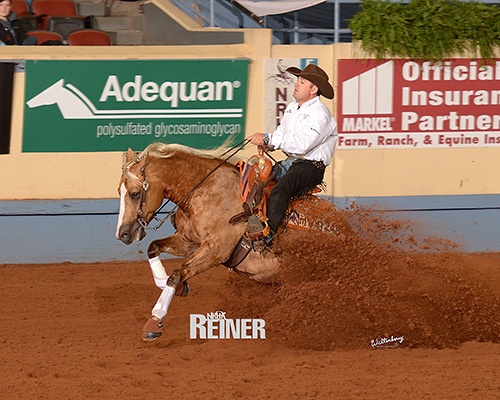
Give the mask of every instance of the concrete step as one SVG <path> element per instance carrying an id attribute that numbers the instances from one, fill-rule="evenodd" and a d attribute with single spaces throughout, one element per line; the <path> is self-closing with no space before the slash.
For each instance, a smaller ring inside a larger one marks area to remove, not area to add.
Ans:
<path id="1" fill-rule="evenodd" d="M 76 10 L 79 15 L 87 16 L 91 15 L 98 16 L 106 16 L 106 10 L 105 3 L 101 1 L 83 1 L 81 2 L 75 2 Z"/>
<path id="2" fill-rule="evenodd" d="M 143 16 L 131 17 L 116 16 L 104 17 L 101 16 L 94 19 L 94 27 L 101 30 L 126 30 L 130 29 L 135 30 L 143 30 Z"/>
<path id="3" fill-rule="evenodd" d="M 115 45 L 143 45 L 144 41 L 144 33 L 140 30 L 105 30 L 110 35 L 112 44 Z"/>
<path id="4" fill-rule="evenodd" d="M 94 28 L 102 30 L 109 34 L 113 45 L 144 45 L 143 19 L 144 19 L 139 7 L 141 1 L 101 0 L 74 0 L 78 13 L 85 16 L 90 15 L 94 15 Z"/>
<path id="5" fill-rule="evenodd" d="M 141 1 L 125 1 L 115 0 L 111 3 L 110 10 L 110 15 L 115 16 L 135 16 L 140 15 L 140 7 Z"/>

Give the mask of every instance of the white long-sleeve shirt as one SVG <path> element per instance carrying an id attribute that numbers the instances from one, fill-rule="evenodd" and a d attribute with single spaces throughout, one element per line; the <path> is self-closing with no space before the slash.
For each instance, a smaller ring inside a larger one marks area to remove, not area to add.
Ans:
<path id="1" fill-rule="evenodd" d="M 287 155 L 314 161 L 323 161 L 325 165 L 329 165 L 331 161 L 338 136 L 337 129 L 337 124 L 327 107 L 323 104 L 318 96 L 306 102 L 299 109 L 297 101 L 290 103 L 285 110 L 284 116 L 280 124 L 274 132 L 269 138 L 269 143 L 276 149 L 280 149 Z"/>

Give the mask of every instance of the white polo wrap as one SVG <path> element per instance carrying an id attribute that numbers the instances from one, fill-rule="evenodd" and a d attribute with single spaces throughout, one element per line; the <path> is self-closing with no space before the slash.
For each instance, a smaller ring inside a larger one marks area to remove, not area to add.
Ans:
<path id="1" fill-rule="evenodd" d="M 168 279 L 168 277 L 160 259 L 159 256 L 158 256 L 151 259 L 149 259 L 149 262 L 152 272 L 155 283 L 159 288 L 163 289 L 166 287 L 166 283 Z"/>

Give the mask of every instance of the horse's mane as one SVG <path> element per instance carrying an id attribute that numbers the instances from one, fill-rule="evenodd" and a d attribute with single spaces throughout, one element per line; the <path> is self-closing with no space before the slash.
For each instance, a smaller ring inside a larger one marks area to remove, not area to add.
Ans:
<path id="1" fill-rule="evenodd" d="M 203 158 L 215 159 L 219 159 L 230 147 L 225 143 L 219 147 L 213 149 L 207 150 L 200 150 L 196 149 L 186 146 L 178 144 L 167 144 L 156 142 L 147 146 L 138 156 L 138 158 L 146 155 L 158 158 L 168 158 L 172 156 L 177 153 L 183 153 L 196 156 Z"/>
<path id="2" fill-rule="evenodd" d="M 196 156 L 207 159 L 216 159 L 221 160 L 222 156 L 231 149 L 230 145 L 231 141 L 228 140 L 217 148 L 206 150 L 200 150 L 178 144 L 165 144 L 160 142 L 156 142 L 149 145 L 142 151 L 136 153 L 135 159 L 127 163 L 126 158 L 126 153 L 124 153 L 123 165 L 122 170 L 126 179 L 135 181 L 136 184 L 141 185 L 142 183 L 142 178 L 131 172 L 129 166 L 140 161 L 142 159 L 146 157 L 152 157 L 165 159 L 171 157 L 177 153 L 182 153 Z M 226 161 L 233 165 L 236 160 L 233 156 L 226 160 Z"/>

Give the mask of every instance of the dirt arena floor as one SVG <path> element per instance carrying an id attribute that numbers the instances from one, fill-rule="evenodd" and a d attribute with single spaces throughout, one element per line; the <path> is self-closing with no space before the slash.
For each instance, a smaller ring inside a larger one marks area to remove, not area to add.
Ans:
<path id="1" fill-rule="evenodd" d="M 192 291 L 186 298 L 174 297 L 166 321 L 167 332 L 156 342 L 143 343 L 140 332 L 161 291 L 154 285 L 147 261 L 85 264 L 23 265 L 0 265 L 1 339 L 0 385 L 3 399 L 291 399 L 498 399 L 500 395 L 500 254 L 467 254 L 445 251 L 424 254 L 416 249 L 409 252 L 371 245 L 365 241 L 347 237 L 336 239 L 299 235 L 282 244 L 283 275 L 272 285 L 256 284 L 222 267 L 215 268 L 189 281 Z M 190 314 L 205 314 L 223 310 L 228 318 L 263 318 L 266 323 L 266 339 L 190 339 Z M 380 343 L 391 338 L 402 338 L 397 347 L 374 347 L 372 341 Z M 164 264 L 170 273 L 182 260 L 166 259 Z"/>

